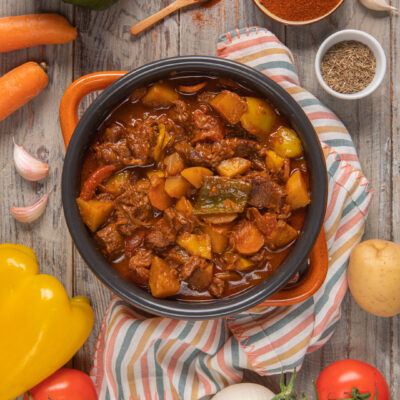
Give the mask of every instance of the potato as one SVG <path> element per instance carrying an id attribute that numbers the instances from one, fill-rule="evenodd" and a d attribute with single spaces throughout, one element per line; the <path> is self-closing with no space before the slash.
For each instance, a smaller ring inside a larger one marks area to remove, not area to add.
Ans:
<path id="1" fill-rule="evenodd" d="M 157 170 L 150 170 L 146 172 L 146 175 L 150 181 L 151 180 L 152 176 L 157 176 L 161 178 L 163 178 L 165 177 L 165 173 L 163 171 Z"/>
<path id="2" fill-rule="evenodd" d="M 226 248 L 228 244 L 228 228 L 226 227 L 218 227 L 210 225 L 204 225 L 202 228 L 204 232 L 210 236 L 212 249 L 214 253 L 222 253 Z"/>
<path id="3" fill-rule="evenodd" d="M 279 220 L 276 226 L 270 234 L 265 238 L 265 242 L 267 246 L 271 249 L 281 248 L 284 247 L 293 241 L 298 238 L 298 233 L 296 229 L 282 220 Z"/>
<path id="4" fill-rule="evenodd" d="M 285 127 L 280 127 L 277 132 L 271 135 L 271 142 L 274 150 L 280 157 L 296 158 L 302 155 L 303 151 L 302 145 L 300 140 L 296 133 L 292 129 Z"/>
<path id="5" fill-rule="evenodd" d="M 277 115 L 274 109 L 265 101 L 261 99 L 252 97 L 246 97 L 247 107 L 247 111 L 241 117 L 240 121 L 243 128 L 253 135 L 261 138 L 265 138 L 271 131 L 277 119 Z"/>
<path id="6" fill-rule="evenodd" d="M 177 240 L 177 244 L 185 249 L 189 254 L 207 259 L 212 259 L 212 253 L 211 240 L 209 234 L 190 234 L 186 232 L 179 236 Z"/>
<path id="7" fill-rule="evenodd" d="M 107 192 L 110 193 L 118 195 L 121 194 L 125 191 L 125 187 L 129 181 L 130 179 L 130 175 L 129 171 L 126 170 L 124 171 L 114 175 L 105 181 L 104 186 Z"/>
<path id="8" fill-rule="evenodd" d="M 373 315 L 385 317 L 390 317 L 400 314 L 400 245 L 389 241 L 376 239 L 372 239 L 359 243 L 353 250 L 351 254 L 347 275 L 350 290 L 354 298 L 360 307 Z"/>
<path id="9" fill-rule="evenodd" d="M 251 166 L 251 161 L 244 158 L 238 157 L 233 158 L 229 159 L 223 161 L 218 165 L 217 170 L 220 175 L 231 178 L 235 176 L 243 173 L 247 171 Z"/>
<path id="10" fill-rule="evenodd" d="M 192 215 L 193 207 L 190 201 L 185 197 L 181 197 L 176 203 L 175 207 L 178 212 L 187 217 L 191 216 Z"/>
<path id="11" fill-rule="evenodd" d="M 164 189 L 167 194 L 171 197 L 176 198 L 180 198 L 186 194 L 186 191 L 192 186 L 181 176 L 171 176 L 166 179 Z"/>
<path id="12" fill-rule="evenodd" d="M 177 271 L 169 266 L 165 261 L 158 257 L 154 257 L 150 269 L 150 273 L 149 284 L 152 295 L 157 298 L 163 298 L 167 297 L 172 296 L 178 293 L 180 289 L 180 283 L 177 277 Z"/>
<path id="13" fill-rule="evenodd" d="M 83 222 L 87 225 L 92 232 L 95 232 L 99 226 L 103 224 L 111 213 L 114 207 L 114 201 L 106 201 L 92 200 L 86 201 L 80 198 L 77 198 L 77 202 Z"/>
<path id="14" fill-rule="evenodd" d="M 206 222 L 210 224 L 225 224 L 229 223 L 233 221 L 238 217 L 238 213 L 232 213 L 228 214 L 214 214 L 206 215 L 202 216 L 202 219 Z"/>
<path id="15" fill-rule="evenodd" d="M 166 193 L 165 188 L 165 181 L 159 177 L 159 181 L 153 186 L 151 186 L 148 192 L 148 197 L 152 206 L 162 211 L 163 211 L 171 206 L 173 202 L 172 198 Z"/>
<path id="16" fill-rule="evenodd" d="M 166 171 L 169 176 L 171 176 L 179 174 L 184 168 L 184 163 L 180 155 L 176 152 L 175 152 L 164 158 L 163 162 L 166 167 Z"/>
<path id="17" fill-rule="evenodd" d="M 145 96 L 141 100 L 144 105 L 151 107 L 167 107 L 173 104 L 173 102 L 179 99 L 179 94 L 169 87 L 160 83 L 156 83 L 149 89 Z"/>
<path id="18" fill-rule="evenodd" d="M 290 176 L 286 183 L 285 188 L 286 194 L 287 192 L 286 203 L 289 204 L 294 210 L 299 208 L 304 207 L 310 203 L 310 199 L 307 188 L 306 184 L 302 175 L 301 171 L 297 170 Z"/>
<path id="19" fill-rule="evenodd" d="M 210 103 L 221 116 L 225 119 L 231 124 L 237 124 L 242 116 L 247 110 L 247 106 L 246 101 L 236 93 L 227 90 L 223 90 L 223 91 L 211 100 Z"/>
<path id="20" fill-rule="evenodd" d="M 266 164 L 268 169 L 278 173 L 283 166 L 284 164 L 284 158 L 281 157 L 277 155 L 274 151 L 270 150 L 268 150 L 266 154 Z"/>
<path id="21" fill-rule="evenodd" d="M 183 170 L 181 173 L 182 176 L 195 187 L 198 189 L 202 186 L 203 177 L 206 176 L 212 176 L 213 172 L 207 168 L 203 167 L 191 167 Z"/>

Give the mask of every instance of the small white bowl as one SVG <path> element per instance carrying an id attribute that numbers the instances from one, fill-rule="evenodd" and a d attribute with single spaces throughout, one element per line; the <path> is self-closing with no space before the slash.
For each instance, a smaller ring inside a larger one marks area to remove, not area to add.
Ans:
<path id="1" fill-rule="evenodd" d="M 350 29 L 336 32 L 327 38 L 320 46 L 315 59 L 315 69 L 318 81 L 325 91 L 334 96 L 341 99 L 350 100 L 360 99 L 369 95 L 377 89 L 382 82 L 386 72 L 387 64 L 386 57 L 383 49 L 379 42 L 371 35 L 363 31 Z M 320 66 L 322 59 L 326 52 L 334 45 L 343 41 L 357 41 L 363 43 L 371 49 L 376 59 L 376 73 L 371 83 L 365 88 L 359 92 L 350 94 L 339 93 L 328 86 L 322 76 Z"/>

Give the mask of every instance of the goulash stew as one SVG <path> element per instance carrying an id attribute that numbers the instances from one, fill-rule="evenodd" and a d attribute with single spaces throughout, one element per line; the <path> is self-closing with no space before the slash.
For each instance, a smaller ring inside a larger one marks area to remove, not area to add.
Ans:
<path id="1" fill-rule="evenodd" d="M 110 115 L 101 127 L 85 156 L 81 179 L 81 192 L 77 201 L 83 221 L 90 230 L 99 249 L 109 262 L 124 278 L 148 290 L 157 298 L 175 297 L 182 300 L 195 301 L 226 297 L 243 291 L 266 279 L 283 261 L 298 237 L 303 225 L 307 206 L 310 202 L 307 168 L 301 141 L 275 108 L 255 93 L 232 81 L 210 77 L 175 77 L 138 89 Z"/>

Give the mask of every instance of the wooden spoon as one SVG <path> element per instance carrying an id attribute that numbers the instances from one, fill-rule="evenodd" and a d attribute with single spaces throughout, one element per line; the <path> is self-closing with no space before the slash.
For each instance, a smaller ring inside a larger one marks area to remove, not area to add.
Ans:
<path id="1" fill-rule="evenodd" d="M 131 34 L 136 35 L 142 32 L 153 25 L 172 13 L 184 7 L 203 2 L 210 0 L 175 0 L 175 1 L 163 9 L 133 26 L 130 29 Z"/>

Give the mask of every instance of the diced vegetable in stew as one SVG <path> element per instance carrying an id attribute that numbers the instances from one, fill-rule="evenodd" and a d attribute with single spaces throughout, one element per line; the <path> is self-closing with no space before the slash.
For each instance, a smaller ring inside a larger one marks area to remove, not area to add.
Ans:
<path id="1" fill-rule="evenodd" d="M 178 75 L 135 90 L 128 99 L 115 109 L 99 129 L 84 159 L 80 192 L 77 203 L 83 222 L 89 229 L 99 250 L 115 269 L 126 279 L 148 291 L 156 298 L 172 297 L 188 301 L 199 301 L 226 297 L 245 291 L 268 278 L 287 256 L 300 234 L 311 198 L 306 160 L 300 138 L 278 111 L 261 96 L 237 83 L 226 79 L 213 77 L 182 77 Z"/>

